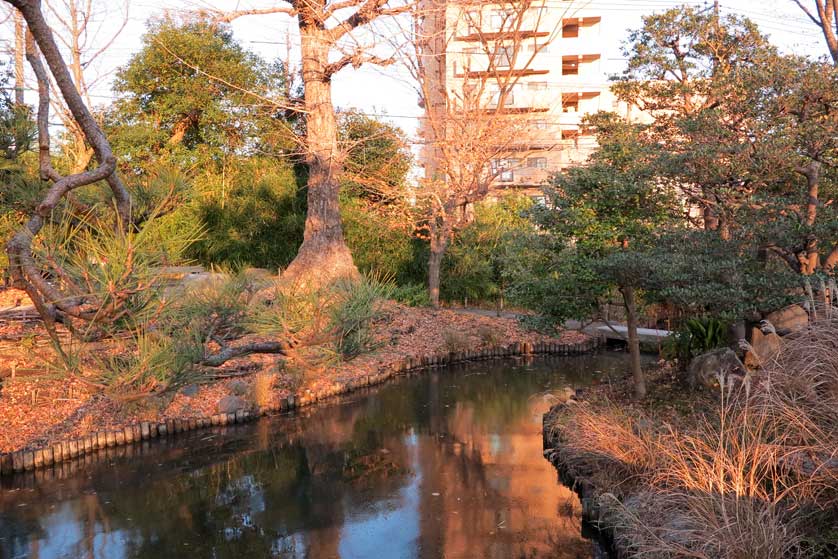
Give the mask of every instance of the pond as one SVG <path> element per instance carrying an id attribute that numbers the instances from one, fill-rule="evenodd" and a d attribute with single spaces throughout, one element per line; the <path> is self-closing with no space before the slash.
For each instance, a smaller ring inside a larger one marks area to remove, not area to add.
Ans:
<path id="1" fill-rule="evenodd" d="M 183 434 L 169 440 L 156 440 L 48 470 L 3 479 L 0 489 L 0 558 L 166 558 L 173 557 L 326 559 L 407 558 L 491 558 L 516 559 L 605 557 L 597 543 L 583 536 L 579 502 L 570 490 L 558 483 L 556 471 L 542 456 L 541 415 L 550 407 L 548 392 L 568 386 L 581 387 L 625 366 L 620 353 L 593 356 L 479 363 L 409 377 L 292 415 L 268 418 L 249 424 Z"/>

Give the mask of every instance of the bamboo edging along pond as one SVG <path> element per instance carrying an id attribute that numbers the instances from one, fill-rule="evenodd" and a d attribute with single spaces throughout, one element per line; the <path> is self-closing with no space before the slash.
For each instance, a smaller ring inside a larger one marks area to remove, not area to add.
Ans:
<path id="1" fill-rule="evenodd" d="M 581 355 L 597 349 L 602 343 L 602 338 L 592 338 L 575 344 L 517 342 L 506 346 L 497 346 L 485 349 L 420 356 L 409 356 L 382 367 L 379 371 L 342 384 L 335 383 L 315 393 L 307 390 L 281 399 L 278 404 L 251 410 L 244 409 L 231 413 L 222 413 L 202 418 L 169 419 L 158 422 L 142 422 L 129 425 L 119 430 L 95 431 L 83 436 L 34 449 L 20 450 L 0 455 L 0 475 L 10 475 L 14 473 L 41 469 L 72 461 L 107 449 L 128 446 L 141 441 L 170 437 L 179 433 L 220 426 L 247 423 L 270 413 L 285 412 L 307 406 L 328 398 L 341 395 L 361 388 L 380 384 L 394 377 L 415 371 L 443 367 L 464 362 L 542 354 L 557 355 Z"/>

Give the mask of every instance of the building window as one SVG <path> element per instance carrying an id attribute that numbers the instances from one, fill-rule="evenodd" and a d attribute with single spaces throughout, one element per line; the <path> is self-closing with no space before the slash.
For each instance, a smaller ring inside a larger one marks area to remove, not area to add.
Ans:
<path id="1" fill-rule="evenodd" d="M 547 169 L 547 157 L 531 157 L 527 159 L 527 166 L 530 168 L 543 169 Z"/>
<path id="2" fill-rule="evenodd" d="M 467 35 L 476 35 L 480 34 L 481 28 L 481 15 L 479 11 L 472 11 L 466 13 L 467 30 Z"/>
<path id="3" fill-rule="evenodd" d="M 575 94 L 571 94 L 562 96 L 562 112 L 568 113 L 579 112 L 579 96 Z"/>
<path id="4" fill-rule="evenodd" d="M 512 47 L 498 46 L 493 56 L 493 63 L 496 68 L 510 68 L 513 56 L 514 55 Z"/>
<path id="5" fill-rule="evenodd" d="M 492 173 L 497 176 L 498 180 L 501 182 L 514 182 L 514 173 L 513 169 L 520 164 L 520 160 L 516 158 L 503 158 L 501 159 L 492 160 L 491 165 Z"/>
<path id="6" fill-rule="evenodd" d="M 562 58 L 562 76 L 571 75 L 579 75 L 579 58 L 575 56 L 567 56 Z"/>
<path id="7" fill-rule="evenodd" d="M 477 60 L 480 54 L 481 50 L 477 48 L 472 47 L 464 49 L 463 53 L 465 58 L 464 65 L 464 70 L 469 71 L 478 67 Z"/>
<path id="8" fill-rule="evenodd" d="M 562 28 L 562 38 L 577 38 L 579 35 L 579 23 L 565 23 Z"/>
<path id="9" fill-rule="evenodd" d="M 514 13 L 502 10 L 496 10 L 491 17 L 492 32 L 499 32 L 511 28 L 514 21 Z"/>
<path id="10" fill-rule="evenodd" d="M 549 124 L 548 121 L 544 120 L 536 120 L 532 122 L 532 126 L 534 129 L 541 130 L 545 130 L 549 128 Z"/>
<path id="11" fill-rule="evenodd" d="M 505 94 L 503 100 L 503 107 L 515 107 L 515 91 L 518 86 L 508 86 L 505 90 Z M 501 91 L 496 85 L 491 93 L 491 98 L 489 108 L 498 108 L 501 104 Z"/>

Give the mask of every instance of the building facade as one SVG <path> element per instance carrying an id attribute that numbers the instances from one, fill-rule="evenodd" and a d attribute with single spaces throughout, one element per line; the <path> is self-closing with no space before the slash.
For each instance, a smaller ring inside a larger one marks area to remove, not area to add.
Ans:
<path id="1" fill-rule="evenodd" d="M 603 45 L 616 39 L 603 36 L 602 17 L 589 2 L 561 0 L 536 0 L 501 3 L 472 0 L 428 0 L 429 10 L 418 28 L 426 39 L 427 84 L 424 105 L 427 116 L 419 130 L 426 141 L 421 156 L 426 178 L 436 173 L 439 154 L 434 146 L 452 132 L 430 125 L 429 121 L 441 119 L 439 111 L 451 111 L 458 106 L 473 115 L 473 122 L 481 118 L 492 118 L 499 129 L 496 152 L 489 159 L 491 191 L 516 190 L 536 194 L 551 174 L 573 165 L 585 162 L 596 147 L 595 138 L 581 125 L 585 115 L 605 110 L 628 114 L 630 108 L 616 100 L 610 90 L 603 57 Z"/>

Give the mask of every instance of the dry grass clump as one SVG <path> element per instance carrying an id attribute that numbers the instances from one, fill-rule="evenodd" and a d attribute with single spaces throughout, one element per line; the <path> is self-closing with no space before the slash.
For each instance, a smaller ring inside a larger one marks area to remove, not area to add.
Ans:
<path id="1" fill-rule="evenodd" d="M 760 500 L 724 495 L 646 489 L 620 502 L 610 493 L 599 497 L 605 513 L 600 521 L 613 529 L 615 544 L 629 556 L 656 558 L 690 557 L 700 559 L 775 559 L 810 556 L 803 552 L 800 519 L 777 506 Z"/>
<path id="2" fill-rule="evenodd" d="M 483 344 L 489 346 L 496 346 L 501 344 L 504 340 L 502 332 L 493 326 L 484 324 L 479 326 L 477 330 L 477 334 Z"/>
<path id="3" fill-rule="evenodd" d="M 688 557 L 716 559 L 831 557 L 838 553 L 838 536 L 834 528 L 838 519 L 838 326 L 837 320 L 824 320 L 785 341 L 784 351 L 757 376 L 733 387 L 722 377 L 718 413 L 696 421 L 690 428 L 679 430 L 622 413 L 612 403 L 600 406 L 576 406 L 568 422 L 559 427 L 564 444 L 560 457 L 575 475 L 586 475 L 602 492 L 603 524 L 611 529 L 620 548 L 640 557 Z"/>
<path id="4" fill-rule="evenodd" d="M 443 340 L 443 346 L 445 350 L 450 353 L 466 351 L 466 350 L 470 349 L 471 345 L 467 336 L 459 330 L 451 329 L 445 329 L 442 334 Z"/>
<path id="5" fill-rule="evenodd" d="M 562 431 L 563 444 L 559 450 L 561 461 L 574 477 L 585 476 L 613 482 L 610 486 L 613 491 L 656 467 L 658 460 L 656 435 L 649 430 L 645 422 L 634 419 L 615 406 L 602 407 L 595 409 L 587 405 L 576 405 L 567 424 L 553 427 Z"/>

